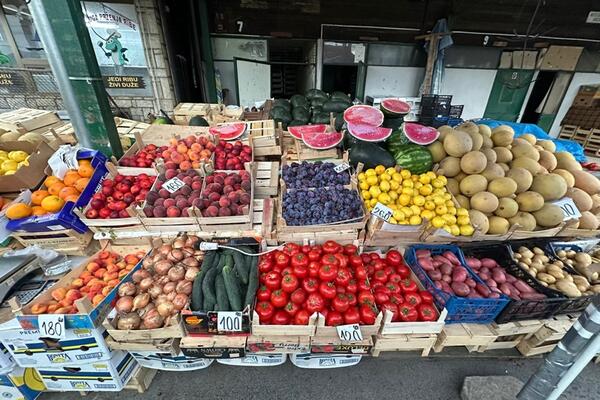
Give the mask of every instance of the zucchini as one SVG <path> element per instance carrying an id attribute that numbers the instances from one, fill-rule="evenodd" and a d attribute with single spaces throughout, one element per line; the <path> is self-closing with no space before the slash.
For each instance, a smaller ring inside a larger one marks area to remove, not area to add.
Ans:
<path id="1" fill-rule="evenodd" d="M 219 310 L 217 311 L 229 311 L 230 305 L 229 307 L 229 302 L 227 294 L 225 287 L 224 279 L 223 275 L 218 275 L 215 280 L 215 285 L 216 297 Z"/>
<path id="2" fill-rule="evenodd" d="M 223 269 L 223 276 L 228 299 L 231 307 L 232 311 L 242 311 L 242 302 L 239 281 L 231 267 L 232 266 L 226 265 Z"/>
<path id="3" fill-rule="evenodd" d="M 259 279 L 258 278 L 258 256 L 250 257 L 250 269 L 249 273 L 248 286 L 246 291 L 244 305 L 252 305 L 258 288 Z"/>
<path id="4" fill-rule="evenodd" d="M 218 268 L 211 268 L 207 273 L 202 283 L 202 290 L 204 298 L 203 301 L 203 307 L 205 311 L 213 310 L 214 306 L 216 303 L 216 296 L 214 291 L 215 281 L 218 272 Z"/>

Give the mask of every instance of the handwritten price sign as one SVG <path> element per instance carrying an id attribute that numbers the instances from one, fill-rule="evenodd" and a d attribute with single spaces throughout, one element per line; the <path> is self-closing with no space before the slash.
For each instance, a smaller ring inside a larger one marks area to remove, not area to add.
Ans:
<path id="1" fill-rule="evenodd" d="M 341 341 L 352 342 L 358 342 L 363 340 L 362 333 L 358 324 L 351 324 L 347 325 L 340 325 L 336 327 L 338 335 Z"/>
<path id="2" fill-rule="evenodd" d="M 183 181 L 176 177 L 173 178 L 165 182 L 162 186 L 164 188 L 170 193 L 173 193 L 182 188 L 185 184 Z"/>
<path id="3" fill-rule="evenodd" d="M 389 221 L 393 214 L 393 210 L 386 206 L 378 202 L 373 209 L 372 208 L 371 214 L 385 221 L 385 222 L 389 222 Z"/>

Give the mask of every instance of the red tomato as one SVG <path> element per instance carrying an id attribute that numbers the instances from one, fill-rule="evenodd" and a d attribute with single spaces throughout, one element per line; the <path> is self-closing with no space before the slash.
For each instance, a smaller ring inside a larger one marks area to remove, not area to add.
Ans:
<path id="1" fill-rule="evenodd" d="M 422 303 L 417 308 L 420 322 L 421 321 L 436 321 L 438 317 L 438 314 L 435 308 L 430 304 L 426 304 Z"/>
<path id="2" fill-rule="evenodd" d="M 308 275 L 308 266 L 302 266 L 298 265 L 293 267 L 293 273 L 297 278 L 302 279 L 306 278 Z"/>
<path id="3" fill-rule="evenodd" d="M 404 303 L 404 298 L 399 294 L 390 294 L 389 296 L 390 302 L 396 305 L 399 305 Z"/>
<path id="4" fill-rule="evenodd" d="M 400 294 L 401 292 L 400 286 L 396 284 L 388 282 L 386 285 L 386 288 L 392 293 Z"/>
<path id="5" fill-rule="evenodd" d="M 356 254 L 358 249 L 357 250 L 357 246 L 350 244 L 346 244 L 343 249 L 344 253 L 345 254 L 349 256 Z"/>
<path id="6" fill-rule="evenodd" d="M 307 245 L 303 245 L 301 248 L 301 252 L 305 254 L 308 254 L 311 249 L 311 246 Z"/>
<path id="7" fill-rule="evenodd" d="M 321 254 L 319 251 L 312 249 L 308 254 L 309 261 L 316 261 L 320 260 L 321 256 Z"/>
<path id="8" fill-rule="evenodd" d="M 296 325 L 307 325 L 310 317 L 310 315 L 308 311 L 304 309 L 302 309 L 295 314 L 293 323 Z"/>
<path id="9" fill-rule="evenodd" d="M 330 310 L 328 308 L 324 307 L 320 312 L 321 315 L 326 319 L 328 314 Z"/>
<path id="10" fill-rule="evenodd" d="M 418 315 L 417 310 L 413 307 L 405 303 L 405 304 L 400 305 L 399 309 L 398 307 L 400 321 L 407 322 L 417 321 L 418 317 Z"/>
<path id="11" fill-rule="evenodd" d="M 320 245 L 314 245 L 312 246 L 311 247 L 311 251 L 315 251 L 319 253 L 320 256 L 323 252 L 323 247 Z"/>
<path id="12" fill-rule="evenodd" d="M 256 311 L 259 316 L 260 322 L 263 322 L 271 320 L 275 311 L 273 305 L 266 301 L 262 301 L 256 304 Z"/>
<path id="13" fill-rule="evenodd" d="M 292 243 L 286 243 L 284 247 L 283 248 L 283 252 L 289 256 L 293 256 L 295 254 L 300 252 L 300 247 L 298 244 Z"/>
<path id="14" fill-rule="evenodd" d="M 357 302 L 357 297 L 352 293 L 345 293 L 346 297 L 350 306 L 354 306 L 356 305 L 358 301 Z"/>
<path id="15" fill-rule="evenodd" d="M 338 261 L 338 266 L 341 267 L 347 267 L 348 263 L 348 256 L 345 255 L 341 253 L 337 253 L 333 255 L 335 256 L 335 257 Z"/>
<path id="16" fill-rule="evenodd" d="M 337 252 L 341 250 L 341 245 L 340 245 L 336 242 L 331 240 L 327 240 L 322 246 L 322 248 L 323 252 L 332 254 Z"/>
<path id="17" fill-rule="evenodd" d="M 270 260 L 262 259 L 258 265 L 259 272 L 269 272 L 272 270 L 273 266 L 272 262 Z"/>
<path id="18" fill-rule="evenodd" d="M 423 303 L 429 304 L 433 304 L 433 297 L 430 292 L 429 292 L 425 290 L 420 290 L 419 293 Z"/>
<path id="19" fill-rule="evenodd" d="M 291 266 L 287 266 L 289 267 L 286 267 L 279 273 L 283 276 L 288 275 L 293 273 L 293 270 Z"/>
<path id="20" fill-rule="evenodd" d="M 331 311 L 327 314 L 326 321 L 326 326 L 334 326 L 341 325 L 344 323 L 344 319 L 342 314 L 338 311 Z"/>
<path id="21" fill-rule="evenodd" d="M 359 290 L 358 289 L 357 283 L 355 279 L 350 279 L 350 280 L 346 286 L 346 291 L 351 293 L 355 293 Z"/>
<path id="22" fill-rule="evenodd" d="M 376 292 L 375 292 L 374 296 L 376 304 L 379 306 L 381 304 L 383 304 L 390 301 L 390 297 L 386 294 L 380 291 Z"/>
<path id="23" fill-rule="evenodd" d="M 312 313 L 321 311 L 324 308 L 325 302 L 324 298 L 318 293 L 313 293 L 309 294 L 306 301 L 306 305 L 305 307 L 308 312 L 308 313 L 312 315 Z"/>
<path id="24" fill-rule="evenodd" d="M 356 267 L 364 265 L 361 257 L 357 255 L 351 255 L 349 258 L 349 262 L 352 267 Z"/>
<path id="25" fill-rule="evenodd" d="M 344 268 L 339 268 L 335 279 L 335 283 L 338 285 L 345 287 L 348 285 L 351 279 L 351 273 L 348 269 Z"/>
<path id="26" fill-rule="evenodd" d="M 372 264 L 375 271 L 383 270 L 386 266 L 386 264 L 381 260 L 374 260 Z"/>
<path id="27" fill-rule="evenodd" d="M 362 305 L 363 304 L 374 304 L 375 302 L 374 296 L 370 292 L 365 290 L 366 291 L 360 291 L 358 295 L 358 303 Z"/>
<path id="28" fill-rule="evenodd" d="M 359 323 L 360 321 L 360 316 L 359 309 L 356 307 L 351 307 L 345 311 L 343 315 L 345 324 L 352 324 Z"/>
<path id="29" fill-rule="evenodd" d="M 387 310 L 392 313 L 392 321 L 396 321 L 399 318 L 398 307 L 394 304 L 390 302 L 386 302 L 386 303 L 380 305 L 378 304 L 379 307 L 382 311 Z"/>
<path id="30" fill-rule="evenodd" d="M 400 282 L 400 286 L 401 290 L 405 293 L 415 293 L 419 290 L 415 282 L 410 279 L 407 278 Z"/>
<path id="31" fill-rule="evenodd" d="M 372 276 L 374 274 L 375 270 L 374 266 L 371 264 L 370 264 L 366 266 L 367 275 L 370 276 Z"/>
<path id="32" fill-rule="evenodd" d="M 410 293 L 406 293 L 404 297 L 407 304 L 411 305 L 416 308 L 420 303 L 421 305 L 422 300 L 419 294 L 418 293 L 414 293 L 408 292 Z"/>
<path id="33" fill-rule="evenodd" d="M 280 311 L 276 311 L 272 319 L 272 323 L 276 325 L 285 325 L 289 324 L 290 318 L 288 313 L 282 310 L 278 310 Z"/>
<path id="34" fill-rule="evenodd" d="M 360 319 L 362 324 L 369 325 L 373 325 L 375 322 L 377 315 L 375 310 L 372 306 L 367 304 L 363 304 L 360 308 Z"/>
<path id="35" fill-rule="evenodd" d="M 347 310 L 348 309 L 350 305 L 346 295 L 338 293 L 332 301 L 332 305 L 335 310 L 339 312 L 343 312 Z"/>
<path id="36" fill-rule="evenodd" d="M 319 274 L 319 270 L 321 266 L 321 264 L 317 261 L 311 261 L 309 264 L 308 269 L 308 273 L 310 277 L 317 278 Z"/>
<path id="37" fill-rule="evenodd" d="M 363 262 L 363 263 L 367 263 L 371 261 L 370 255 L 366 253 L 362 253 L 364 254 L 360 254 L 362 255 L 360 256 Z"/>
<path id="38" fill-rule="evenodd" d="M 266 278 L 268 273 L 266 272 L 264 272 L 259 274 L 259 283 L 264 284 L 266 282 Z"/>
<path id="39" fill-rule="evenodd" d="M 370 290 L 371 288 L 371 286 L 368 280 L 367 279 L 363 279 L 358 281 L 358 289 L 362 291 L 363 290 Z"/>
<path id="40" fill-rule="evenodd" d="M 357 268 L 356 266 L 354 273 L 357 280 L 363 280 L 367 278 L 367 269 L 363 266 L 358 266 Z"/>
<path id="41" fill-rule="evenodd" d="M 303 304 L 306 299 L 306 292 L 302 288 L 298 288 L 291 294 L 290 299 L 293 302 L 297 304 Z"/>
<path id="42" fill-rule="evenodd" d="M 275 264 L 283 268 L 287 266 L 289 264 L 290 258 L 287 254 L 282 252 L 278 252 L 275 256 Z"/>
<path id="43" fill-rule="evenodd" d="M 333 281 L 336 277 L 338 272 L 338 268 L 336 266 L 328 264 L 325 264 L 320 267 L 319 272 L 319 279 L 322 281 L 326 282 Z"/>
<path id="44" fill-rule="evenodd" d="M 385 272 L 386 276 L 388 276 L 388 277 L 393 274 L 394 274 L 395 271 L 393 267 L 389 266 L 386 266 L 383 271 Z"/>
<path id="45" fill-rule="evenodd" d="M 335 266 L 340 266 L 338 258 L 333 254 L 324 254 L 321 259 L 321 263 L 323 264 L 327 264 Z"/>
<path id="46" fill-rule="evenodd" d="M 272 292 L 271 297 L 271 303 L 274 307 L 278 308 L 282 308 L 286 305 L 288 301 L 288 297 L 287 293 L 281 290 L 276 290 Z"/>
<path id="47" fill-rule="evenodd" d="M 379 282 L 374 282 L 371 286 L 373 292 L 379 291 L 380 292 L 384 292 L 382 293 L 388 294 L 390 293 L 388 289 L 385 287 L 383 283 Z"/>
<path id="48" fill-rule="evenodd" d="M 335 284 L 332 282 L 321 282 L 319 286 L 319 292 L 324 298 L 329 299 L 333 299 L 336 295 L 337 293 Z"/>
<path id="49" fill-rule="evenodd" d="M 394 273 L 388 276 L 388 282 L 390 282 L 396 284 L 397 284 L 403 280 L 402 276 L 396 273 Z"/>
<path id="50" fill-rule="evenodd" d="M 302 266 L 304 267 L 308 267 L 309 261 L 308 256 L 303 253 L 297 253 L 293 255 L 291 259 L 291 263 L 292 267 Z"/>
<path id="51" fill-rule="evenodd" d="M 318 291 L 319 284 L 317 280 L 314 278 L 308 278 L 302 281 L 302 288 L 308 293 L 313 293 Z"/>
<path id="52" fill-rule="evenodd" d="M 392 266 L 396 266 L 400 264 L 403 260 L 402 255 L 396 250 L 389 250 L 386 254 L 385 259 L 388 264 Z"/>
<path id="53" fill-rule="evenodd" d="M 259 301 L 268 301 L 270 298 L 271 294 L 271 290 L 266 287 L 265 285 L 261 285 L 257 292 L 257 294 L 256 296 Z"/>
<path id="54" fill-rule="evenodd" d="M 344 293 L 346 292 L 344 287 L 340 286 L 337 286 L 336 284 L 336 293 Z"/>
<path id="55" fill-rule="evenodd" d="M 375 282 L 386 283 L 388 280 L 388 278 L 384 270 L 376 270 L 373 276 L 373 281 Z"/>
<path id="56" fill-rule="evenodd" d="M 296 303 L 290 301 L 285 305 L 284 310 L 291 316 L 289 317 L 294 317 L 298 311 L 302 310 L 301 309 L 300 305 Z"/>
<path id="57" fill-rule="evenodd" d="M 266 274 L 264 285 L 271 290 L 276 290 L 280 288 L 281 279 L 281 275 L 278 273 L 273 271 Z"/>
<path id="58" fill-rule="evenodd" d="M 402 264 L 397 266 L 396 267 L 396 272 L 404 279 L 409 278 L 411 274 L 410 271 L 410 270 L 406 265 Z"/>
<path id="59" fill-rule="evenodd" d="M 289 293 L 291 293 L 298 288 L 299 284 L 298 278 L 292 274 L 286 274 L 282 279 L 281 284 L 281 288 L 284 292 Z"/>
<path id="60" fill-rule="evenodd" d="M 382 258 L 378 255 L 380 254 L 374 253 L 369 253 L 370 260 L 375 261 L 375 260 L 379 260 Z"/>

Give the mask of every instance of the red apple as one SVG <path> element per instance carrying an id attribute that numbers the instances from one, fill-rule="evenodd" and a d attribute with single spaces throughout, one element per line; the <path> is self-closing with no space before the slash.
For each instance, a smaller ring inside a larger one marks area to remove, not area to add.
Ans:
<path id="1" fill-rule="evenodd" d="M 95 208 L 90 208 L 86 213 L 86 218 L 93 219 L 99 218 L 98 217 L 98 210 L 94 209 Z"/>

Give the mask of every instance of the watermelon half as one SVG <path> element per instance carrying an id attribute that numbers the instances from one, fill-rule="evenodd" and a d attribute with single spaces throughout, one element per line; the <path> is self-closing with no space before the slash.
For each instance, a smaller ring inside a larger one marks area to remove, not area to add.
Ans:
<path id="1" fill-rule="evenodd" d="M 423 145 L 427 145 L 432 143 L 437 140 L 440 134 L 435 128 L 422 125 L 416 123 L 408 122 L 404 122 L 402 126 L 402 131 L 408 140 L 416 144 Z"/>
<path id="2" fill-rule="evenodd" d="M 209 128 L 209 133 L 214 135 L 218 135 L 220 139 L 227 141 L 236 139 L 245 133 L 248 125 L 244 122 L 237 122 L 235 123 L 221 124 Z"/>
<path id="3" fill-rule="evenodd" d="M 316 150 L 323 150 L 331 148 L 336 146 L 342 141 L 343 137 L 343 133 L 334 131 L 332 132 L 319 132 L 308 130 L 302 132 L 302 139 L 306 146 Z"/>
<path id="4" fill-rule="evenodd" d="M 373 126 L 364 124 L 347 123 L 347 129 L 350 134 L 356 138 L 363 141 L 374 142 L 378 142 L 386 140 L 390 136 L 392 132 L 392 128 L 386 128 L 377 126 Z"/>
<path id="5" fill-rule="evenodd" d="M 366 105 L 355 105 L 350 107 L 345 110 L 343 115 L 344 119 L 348 124 L 363 125 L 367 125 L 371 126 L 376 127 L 380 126 L 384 120 L 384 116 L 382 112 L 378 109 L 374 107 Z"/>
<path id="6" fill-rule="evenodd" d="M 303 140 L 303 133 L 325 133 L 327 129 L 328 125 L 324 124 L 314 124 L 311 125 L 288 126 L 288 132 L 295 138 L 299 140 Z"/>
<path id="7" fill-rule="evenodd" d="M 385 99 L 381 101 L 380 106 L 381 111 L 386 115 L 393 117 L 397 117 L 406 115 L 410 112 L 411 106 L 407 103 L 403 101 L 396 99 L 391 98 L 389 99 Z"/>

